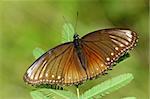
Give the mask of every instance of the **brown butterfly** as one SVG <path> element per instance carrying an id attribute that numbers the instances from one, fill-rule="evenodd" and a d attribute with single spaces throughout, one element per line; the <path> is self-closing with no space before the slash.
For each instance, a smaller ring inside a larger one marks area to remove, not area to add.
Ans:
<path id="1" fill-rule="evenodd" d="M 57 85 L 78 85 L 89 79 L 94 78 L 97 76 L 102 74 L 107 70 L 112 67 L 112 66 L 116 61 L 136 44 L 137 40 L 137 34 L 134 32 L 128 29 L 114 28 L 110 28 L 112 29 L 104 29 L 92 32 L 80 38 L 78 34 L 75 34 L 73 38 L 73 42 L 68 42 L 57 46 L 49 50 L 34 62 L 27 70 L 24 76 L 24 80 L 29 84 L 36 85 L 44 84 Z"/>

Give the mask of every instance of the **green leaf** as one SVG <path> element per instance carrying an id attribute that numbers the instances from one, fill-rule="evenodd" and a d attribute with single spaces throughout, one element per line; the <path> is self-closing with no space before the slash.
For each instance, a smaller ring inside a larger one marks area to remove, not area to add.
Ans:
<path id="1" fill-rule="evenodd" d="M 32 99 L 48 99 L 48 97 L 47 97 L 43 94 L 40 92 L 36 91 L 32 91 L 30 92 Z"/>
<path id="2" fill-rule="evenodd" d="M 33 55 L 36 59 L 40 57 L 40 56 L 44 54 L 44 50 L 43 50 L 40 48 L 35 48 L 33 51 Z"/>
<path id="3" fill-rule="evenodd" d="M 31 95 L 33 99 L 77 99 L 76 95 L 71 92 L 63 90 L 48 89 L 44 89 L 46 88 L 42 89 L 39 89 L 31 92 Z"/>
<path id="4" fill-rule="evenodd" d="M 68 23 L 65 23 L 63 26 L 62 37 L 60 38 L 62 38 L 61 42 L 63 43 L 72 41 L 73 39 L 74 32 L 75 32 L 73 27 L 72 24 Z"/>
<path id="5" fill-rule="evenodd" d="M 103 83 L 100 84 L 95 86 L 84 93 L 81 97 L 81 99 L 83 98 L 84 99 L 92 99 L 93 97 L 97 99 L 98 98 L 102 98 L 100 97 L 107 95 L 105 94 L 109 94 L 109 93 L 114 91 L 126 85 L 134 78 L 132 74 L 130 73 L 125 73 L 127 74 L 123 74 L 108 80 L 103 82 Z"/>
<path id="6" fill-rule="evenodd" d="M 125 98 L 120 98 L 123 99 L 136 99 L 136 97 L 123 97 Z"/>

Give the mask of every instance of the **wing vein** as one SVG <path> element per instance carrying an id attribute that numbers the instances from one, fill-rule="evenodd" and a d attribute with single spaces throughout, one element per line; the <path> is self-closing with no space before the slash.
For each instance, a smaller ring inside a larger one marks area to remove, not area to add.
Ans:
<path id="1" fill-rule="evenodd" d="M 97 48 L 98 47 L 105 55 L 106 53 L 103 49 L 98 46 L 93 42 L 90 43 L 94 44 Z M 98 53 L 96 51 L 85 43 L 84 42 L 85 45 L 96 53 Z M 103 58 L 99 60 L 104 61 L 106 60 L 104 59 L 106 58 L 102 57 L 102 55 L 99 56 Z"/>

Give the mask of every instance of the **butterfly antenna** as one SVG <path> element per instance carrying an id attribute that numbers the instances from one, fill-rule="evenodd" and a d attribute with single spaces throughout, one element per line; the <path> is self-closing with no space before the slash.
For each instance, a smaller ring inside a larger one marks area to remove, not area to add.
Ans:
<path id="1" fill-rule="evenodd" d="M 75 25 L 74 30 L 75 30 L 75 34 L 77 34 L 77 30 L 76 32 L 77 27 L 78 17 L 78 10 L 77 13 Z"/>

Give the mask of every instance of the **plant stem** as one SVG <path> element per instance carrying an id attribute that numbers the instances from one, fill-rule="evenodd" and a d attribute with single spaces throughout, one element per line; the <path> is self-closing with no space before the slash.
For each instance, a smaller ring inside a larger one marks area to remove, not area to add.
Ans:
<path id="1" fill-rule="evenodd" d="M 77 95 L 78 99 L 79 99 L 80 94 L 79 93 L 79 88 L 77 88 Z"/>

